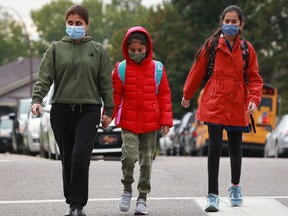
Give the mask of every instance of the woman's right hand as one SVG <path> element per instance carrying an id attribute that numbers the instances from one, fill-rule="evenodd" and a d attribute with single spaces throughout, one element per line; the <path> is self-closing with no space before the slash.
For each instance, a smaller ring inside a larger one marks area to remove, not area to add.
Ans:
<path id="1" fill-rule="evenodd" d="M 37 103 L 36 103 L 34 104 L 33 104 L 31 108 L 31 112 L 35 115 L 41 115 L 43 112 L 41 104 Z"/>
<path id="2" fill-rule="evenodd" d="M 182 97 L 181 105 L 185 108 L 188 108 L 190 105 L 190 101 L 185 99 L 186 98 Z"/>

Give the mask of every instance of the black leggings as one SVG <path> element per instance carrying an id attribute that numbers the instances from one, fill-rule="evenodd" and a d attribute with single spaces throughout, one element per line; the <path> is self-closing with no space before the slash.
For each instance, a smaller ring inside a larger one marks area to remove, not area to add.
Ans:
<path id="1" fill-rule="evenodd" d="M 208 153 L 208 193 L 219 194 L 218 187 L 219 163 L 222 150 L 223 132 L 223 126 L 219 125 L 208 125 L 209 138 Z M 240 180 L 241 173 L 242 155 L 242 131 L 231 131 L 227 132 L 229 145 L 228 146 L 230 159 L 231 173 L 231 184 L 239 184 Z"/>

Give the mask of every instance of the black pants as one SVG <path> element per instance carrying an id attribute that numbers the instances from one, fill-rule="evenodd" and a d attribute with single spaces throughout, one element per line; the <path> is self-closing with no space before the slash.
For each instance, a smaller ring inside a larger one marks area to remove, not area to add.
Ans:
<path id="1" fill-rule="evenodd" d="M 88 197 L 88 189 L 89 169 L 94 140 L 97 134 L 100 118 L 101 107 L 98 105 L 85 105 L 53 104 L 51 110 L 51 119 L 50 117 L 51 124 L 55 137 L 55 139 L 59 147 L 62 166 L 62 168 L 64 195 L 66 199 L 66 203 L 70 204 L 71 207 L 76 206 L 84 207 L 87 203 Z"/>
<path id="2" fill-rule="evenodd" d="M 223 132 L 223 127 L 216 125 L 209 125 L 208 128 L 209 135 L 208 156 L 208 193 L 213 193 L 219 195 L 218 186 L 219 164 L 222 150 Z M 229 151 L 231 171 L 231 183 L 235 184 L 239 184 L 240 180 L 241 173 L 242 155 L 242 131 L 231 131 L 227 132 L 229 145 L 228 144 Z"/>

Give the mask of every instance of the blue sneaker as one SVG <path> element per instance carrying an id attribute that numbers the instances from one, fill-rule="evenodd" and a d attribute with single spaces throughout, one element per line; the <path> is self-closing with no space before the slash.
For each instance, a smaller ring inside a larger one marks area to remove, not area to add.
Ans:
<path id="1" fill-rule="evenodd" d="M 230 193 L 229 197 L 231 205 L 234 206 L 241 206 L 243 202 L 243 198 L 241 186 L 231 186 L 229 189 L 229 193 Z"/>
<path id="2" fill-rule="evenodd" d="M 207 205 L 205 209 L 206 212 L 218 212 L 219 210 L 219 201 L 220 203 L 219 197 L 218 195 L 211 193 L 209 193 L 207 197 Z"/>

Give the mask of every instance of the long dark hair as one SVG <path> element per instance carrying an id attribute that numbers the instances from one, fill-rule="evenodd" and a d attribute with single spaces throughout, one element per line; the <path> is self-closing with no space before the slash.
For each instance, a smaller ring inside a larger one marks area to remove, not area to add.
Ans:
<path id="1" fill-rule="evenodd" d="M 208 46 L 209 42 L 215 38 L 217 41 L 222 33 L 222 31 L 221 27 L 226 14 L 229 12 L 231 12 L 235 11 L 238 15 L 239 20 L 241 25 L 243 23 L 245 19 L 244 14 L 242 10 L 239 6 L 235 5 L 231 5 L 226 8 L 225 8 L 220 17 L 219 26 L 219 28 L 206 40 L 202 46 L 197 52 L 195 56 L 195 59 L 196 61 L 203 48 L 205 48 L 205 56 L 208 52 Z M 239 34 L 241 34 L 241 32 L 239 29 Z"/>

